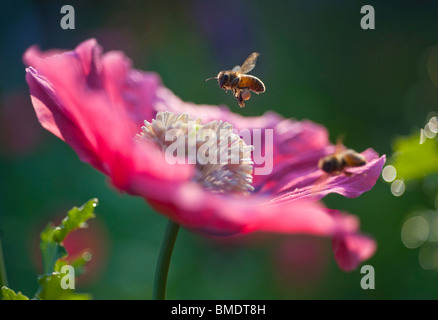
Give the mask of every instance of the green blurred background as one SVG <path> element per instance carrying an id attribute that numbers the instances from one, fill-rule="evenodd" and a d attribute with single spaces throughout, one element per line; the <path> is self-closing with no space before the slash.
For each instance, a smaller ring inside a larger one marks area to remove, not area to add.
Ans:
<path id="1" fill-rule="evenodd" d="M 119 193 L 110 186 L 105 176 L 80 161 L 74 151 L 39 125 L 30 102 L 21 56 L 30 45 L 38 44 L 41 49 L 72 48 L 85 39 L 95 37 L 105 50 L 121 50 L 131 57 L 135 68 L 159 72 L 165 85 L 184 100 L 202 104 L 227 104 L 233 111 L 246 115 L 260 115 L 267 110 L 274 110 L 289 118 L 310 119 L 327 127 L 332 141 L 342 134 L 347 145 L 359 151 L 372 147 L 381 154 L 392 155 L 391 144 L 396 137 L 418 131 L 426 123 L 429 112 L 438 110 L 437 70 L 428 70 L 432 54 L 438 55 L 438 3 L 434 1 L 254 1 L 235 0 L 213 1 L 1 1 L 0 8 L 1 71 L 0 79 L 0 227 L 10 288 L 33 297 L 37 287 L 37 275 L 41 270 L 38 258 L 38 234 L 49 220 L 58 220 L 72 207 L 97 196 L 100 203 L 96 210 L 97 217 L 83 234 L 76 237 L 71 250 L 90 247 L 94 254 L 88 277 L 78 280 L 78 292 L 91 292 L 95 299 L 151 299 L 155 265 L 166 219 L 151 210 L 142 199 Z M 333 195 L 324 200 L 327 206 L 357 214 L 361 221 L 361 229 L 377 239 L 378 251 L 367 263 L 376 269 L 376 290 L 362 290 L 360 269 L 347 273 L 340 270 L 334 261 L 330 239 L 304 236 L 255 235 L 218 241 L 182 230 L 176 243 L 168 283 L 168 299 L 436 299 L 438 283 L 436 268 L 424 269 L 419 262 L 419 249 L 408 249 L 400 239 L 402 225 L 414 210 L 435 209 L 435 196 L 425 191 L 422 181 L 412 183 L 401 197 L 392 196 L 389 185 L 380 178 L 375 187 L 355 200 Z M 253 50 L 262 53 L 252 74 L 264 80 L 267 92 L 252 98 L 245 109 L 239 109 L 235 100 L 206 79 L 241 62 Z M 366 4 L 375 6 L 376 30 L 362 30 L 360 8 Z M 60 8 L 65 4 L 73 5 L 75 12 L 75 30 L 62 30 Z"/>

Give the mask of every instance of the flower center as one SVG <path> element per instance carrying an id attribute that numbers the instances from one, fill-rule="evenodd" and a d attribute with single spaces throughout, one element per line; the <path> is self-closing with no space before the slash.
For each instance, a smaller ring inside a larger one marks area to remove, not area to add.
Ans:
<path id="1" fill-rule="evenodd" d="M 232 132 L 233 128 L 230 123 L 219 121 L 213 121 L 203 125 L 200 118 L 194 119 L 187 114 L 181 114 L 177 115 L 171 112 L 158 112 L 155 119 L 151 122 L 145 121 L 141 133 L 137 135 L 137 140 L 146 139 L 154 142 L 164 151 L 166 160 L 172 163 L 181 163 L 185 162 L 196 165 L 196 172 L 194 180 L 208 190 L 219 193 L 226 193 L 244 195 L 251 193 L 254 189 L 252 185 L 253 162 L 251 158 L 252 145 L 247 145 L 239 135 Z"/>

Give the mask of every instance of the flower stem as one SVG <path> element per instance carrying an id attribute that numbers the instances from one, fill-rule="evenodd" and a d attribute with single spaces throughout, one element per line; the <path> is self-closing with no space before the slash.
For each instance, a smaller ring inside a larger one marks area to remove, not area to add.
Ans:
<path id="1" fill-rule="evenodd" d="M 173 250 L 180 226 L 169 219 L 166 229 L 162 242 L 157 264 L 154 282 L 153 299 L 156 300 L 164 300 L 166 293 L 166 286 L 169 267 L 172 254 Z"/>

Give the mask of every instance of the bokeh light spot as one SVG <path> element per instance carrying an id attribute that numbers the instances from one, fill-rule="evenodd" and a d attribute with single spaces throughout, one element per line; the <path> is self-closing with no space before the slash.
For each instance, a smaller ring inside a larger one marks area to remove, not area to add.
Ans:
<path id="1" fill-rule="evenodd" d="M 422 144 L 426 141 L 426 137 L 423 127 L 420 132 L 420 142 L 418 143 Z"/>
<path id="2" fill-rule="evenodd" d="M 427 210 L 422 213 L 422 216 L 428 221 L 429 229 L 429 234 L 428 241 L 438 241 L 438 213 L 434 210 Z"/>
<path id="3" fill-rule="evenodd" d="M 404 180 L 397 179 L 399 180 L 395 180 L 391 185 L 391 191 L 393 195 L 398 197 L 402 195 L 405 191 L 405 185 L 403 181 Z"/>
<path id="4" fill-rule="evenodd" d="M 89 261 L 92 259 L 92 254 L 90 252 L 86 251 L 82 253 L 82 257 L 84 260 L 88 262 Z"/>
<path id="5" fill-rule="evenodd" d="M 420 248 L 418 258 L 420 264 L 423 269 L 428 270 L 438 268 L 438 242 L 432 241 L 434 242 L 428 242 L 426 243 Z"/>
<path id="6" fill-rule="evenodd" d="M 420 246 L 428 239 L 429 233 L 429 225 L 425 218 L 421 216 L 414 216 L 406 221 L 403 225 L 401 231 L 401 238 L 404 245 L 408 248 L 416 248 Z"/>
<path id="7" fill-rule="evenodd" d="M 436 134 L 437 132 L 438 134 L 438 118 L 435 116 L 431 118 L 428 123 L 428 126 L 431 132 Z"/>
<path id="8" fill-rule="evenodd" d="M 383 179 L 387 182 L 391 182 L 396 178 L 397 172 L 395 167 L 391 165 L 386 165 L 382 171 L 382 175 Z"/>
<path id="9" fill-rule="evenodd" d="M 436 132 L 432 131 L 432 129 L 430 127 L 430 122 L 426 124 L 423 131 L 425 136 L 430 139 L 434 138 L 436 136 Z"/>

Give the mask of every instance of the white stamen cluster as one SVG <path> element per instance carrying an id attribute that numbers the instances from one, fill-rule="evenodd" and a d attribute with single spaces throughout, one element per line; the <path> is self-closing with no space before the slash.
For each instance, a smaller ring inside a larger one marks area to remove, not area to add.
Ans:
<path id="1" fill-rule="evenodd" d="M 170 112 L 158 112 L 156 118 L 151 122 L 145 121 L 141 133 L 137 135 L 137 139 L 146 139 L 154 142 L 166 153 L 170 148 L 173 155 L 176 150 L 182 150 L 186 160 L 196 165 L 197 171 L 194 179 L 206 189 L 213 192 L 245 195 L 250 193 L 254 190 L 252 186 L 253 162 L 251 158 L 252 146 L 248 146 L 238 134 L 234 133 L 232 125 L 222 121 L 212 121 L 206 124 L 201 124 L 201 118 L 194 119 L 185 114 L 176 115 Z"/>

